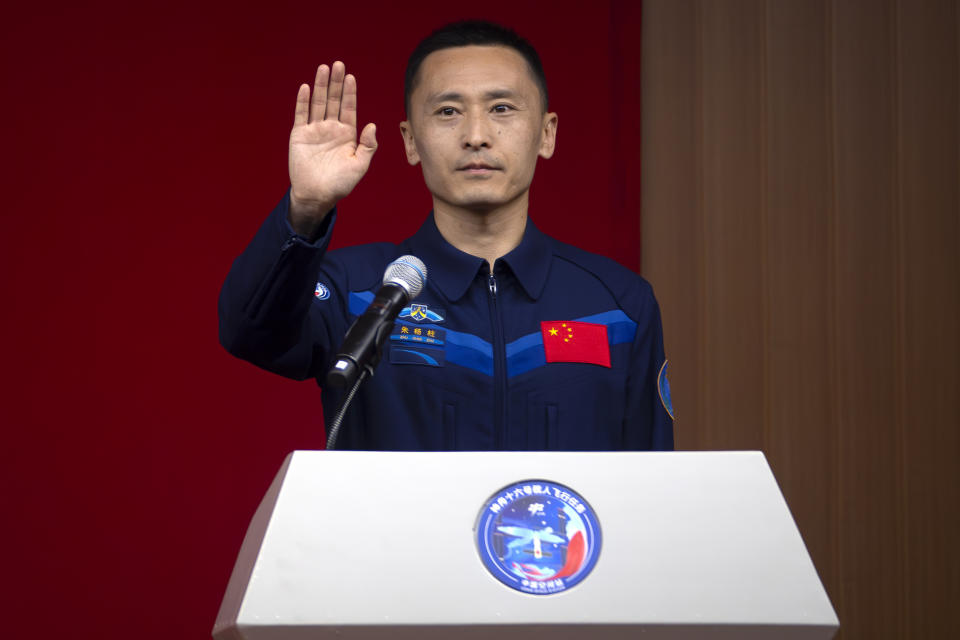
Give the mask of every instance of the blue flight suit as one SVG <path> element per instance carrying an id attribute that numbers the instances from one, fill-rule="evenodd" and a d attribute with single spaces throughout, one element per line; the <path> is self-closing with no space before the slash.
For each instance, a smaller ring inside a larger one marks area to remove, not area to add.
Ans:
<path id="1" fill-rule="evenodd" d="M 520 246 L 496 261 L 492 275 L 486 261 L 457 250 L 441 236 L 431 214 L 415 235 L 398 245 L 384 243 L 367 244 L 326 252 L 336 213 L 327 217 L 319 239 L 312 243 L 296 234 L 288 222 L 289 191 L 232 267 L 219 296 L 220 338 L 226 350 L 263 368 L 297 380 L 315 377 L 320 385 L 349 326 L 375 296 L 387 264 L 404 253 L 418 256 L 429 268 L 426 288 L 399 317 L 374 375 L 364 383 L 345 416 L 337 448 L 384 450 L 669 450 L 673 448 L 672 421 L 659 310 L 648 282 L 611 260 L 567 245 L 544 235 L 529 220 Z M 544 338 L 552 338 L 543 321 L 581 321 L 597 326 L 571 325 L 578 330 L 606 330 L 610 366 L 580 362 L 546 362 Z M 325 417 L 331 420 L 343 392 L 325 387 L 321 393 Z"/>

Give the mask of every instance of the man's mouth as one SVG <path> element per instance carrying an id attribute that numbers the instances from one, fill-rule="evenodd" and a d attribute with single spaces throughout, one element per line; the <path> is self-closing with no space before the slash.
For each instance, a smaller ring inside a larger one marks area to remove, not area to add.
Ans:
<path id="1" fill-rule="evenodd" d="M 482 162 L 472 162 L 459 166 L 457 170 L 469 173 L 482 173 L 499 170 L 499 167 Z"/>

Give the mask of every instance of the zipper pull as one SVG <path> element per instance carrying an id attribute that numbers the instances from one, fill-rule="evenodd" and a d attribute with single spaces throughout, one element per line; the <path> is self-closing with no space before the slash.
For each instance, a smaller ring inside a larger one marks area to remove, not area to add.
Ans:
<path id="1" fill-rule="evenodd" d="M 488 286 L 491 296 L 495 298 L 497 294 L 497 284 L 494 276 L 492 272 L 488 276 Z"/>

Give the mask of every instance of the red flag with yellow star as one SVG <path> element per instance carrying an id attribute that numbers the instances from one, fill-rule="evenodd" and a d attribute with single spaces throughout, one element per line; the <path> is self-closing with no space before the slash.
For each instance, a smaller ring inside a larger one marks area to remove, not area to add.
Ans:
<path id="1" fill-rule="evenodd" d="M 595 364 L 607 367 L 611 366 L 610 355 L 606 325 L 575 321 L 542 321 L 541 326 L 546 362 L 573 362 Z"/>

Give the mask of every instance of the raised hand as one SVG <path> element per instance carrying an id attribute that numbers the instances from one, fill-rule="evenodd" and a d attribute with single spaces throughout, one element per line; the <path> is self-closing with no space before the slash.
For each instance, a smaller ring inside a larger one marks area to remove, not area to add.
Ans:
<path id="1" fill-rule="evenodd" d="M 312 236 L 326 215 L 338 201 L 350 193 L 367 171 L 377 146 L 374 123 L 366 124 L 357 140 L 357 85 L 355 77 L 345 73 L 344 63 L 337 61 L 330 67 L 322 65 L 318 68 L 312 93 L 308 84 L 302 84 L 298 91 L 294 121 L 289 144 L 289 171 L 291 183 L 290 222 L 297 233 L 308 237 Z"/>

